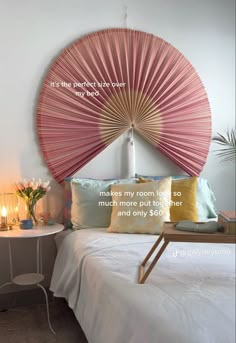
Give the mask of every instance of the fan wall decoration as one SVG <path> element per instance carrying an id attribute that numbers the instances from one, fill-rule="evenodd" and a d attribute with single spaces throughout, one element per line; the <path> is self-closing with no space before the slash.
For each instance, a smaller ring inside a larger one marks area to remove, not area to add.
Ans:
<path id="1" fill-rule="evenodd" d="M 37 112 L 37 125 L 39 138 L 44 157 L 54 177 L 60 182 L 66 177 L 71 176 L 126 131 L 132 128 L 157 149 L 167 156 L 190 175 L 199 175 L 205 163 L 211 139 L 211 116 L 207 96 L 202 83 L 194 68 L 184 56 L 170 44 L 160 38 L 148 33 L 127 29 L 108 29 L 88 35 L 78 40 L 58 57 L 50 69 L 44 82 L 40 96 Z"/>

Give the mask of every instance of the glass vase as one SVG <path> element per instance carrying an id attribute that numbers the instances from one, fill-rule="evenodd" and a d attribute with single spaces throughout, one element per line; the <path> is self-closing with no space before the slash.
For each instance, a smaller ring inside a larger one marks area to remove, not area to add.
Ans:
<path id="1" fill-rule="evenodd" d="M 34 201 L 30 201 L 29 198 L 27 202 L 26 200 L 26 211 L 27 211 L 26 213 L 27 219 L 31 219 L 33 223 L 33 225 L 37 225 L 38 222 L 36 216 L 36 202 Z"/>

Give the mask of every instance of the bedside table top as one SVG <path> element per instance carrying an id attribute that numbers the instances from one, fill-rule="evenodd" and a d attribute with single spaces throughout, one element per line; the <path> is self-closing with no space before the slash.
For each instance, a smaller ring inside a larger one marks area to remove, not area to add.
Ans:
<path id="1" fill-rule="evenodd" d="M 6 239 L 15 238 L 13 239 L 20 238 L 35 238 L 55 234 L 63 230 L 64 226 L 61 224 L 53 224 L 55 225 L 45 226 L 35 226 L 31 229 L 21 229 L 17 226 L 13 227 L 13 229 L 8 231 L 0 231 L 0 238 L 8 238 Z"/>

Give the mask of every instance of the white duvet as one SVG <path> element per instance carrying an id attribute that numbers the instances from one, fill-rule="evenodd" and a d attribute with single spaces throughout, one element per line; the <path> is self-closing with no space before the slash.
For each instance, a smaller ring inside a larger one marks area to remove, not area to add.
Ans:
<path id="1" fill-rule="evenodd" d="M 87 229 L 70 233 L 64 240 L 59 250 L 50 287 L 56 297 L 65 297 L 73 310 L 87 338 L 90 343 L 235 343 L 235 246 L 230 244 L 212 244 L 170 243 L 144 285 L 137 284 L 138 272 L 138 267 L 158 236 L 119 234 L 108 233 L 103 229 Z"/>

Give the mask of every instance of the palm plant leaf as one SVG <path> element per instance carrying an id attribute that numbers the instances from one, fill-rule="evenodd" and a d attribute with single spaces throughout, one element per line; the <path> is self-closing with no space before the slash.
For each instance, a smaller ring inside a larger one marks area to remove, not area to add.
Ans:
<path id="1" fill-rule="evenodd" d="M 227 131 L 225 136 L 219 133 L 217 133 L 217 135 L 212 138 L 213 141 L 218 144 L 221 145 L 222 148 L 217 150 L 214 151 L 216 151 L 218 156 L 224 159 L 222 160 L 225 161 L 235 161 L 236 155 L 236 134 L 235 129 L 232 129 Z"/>

